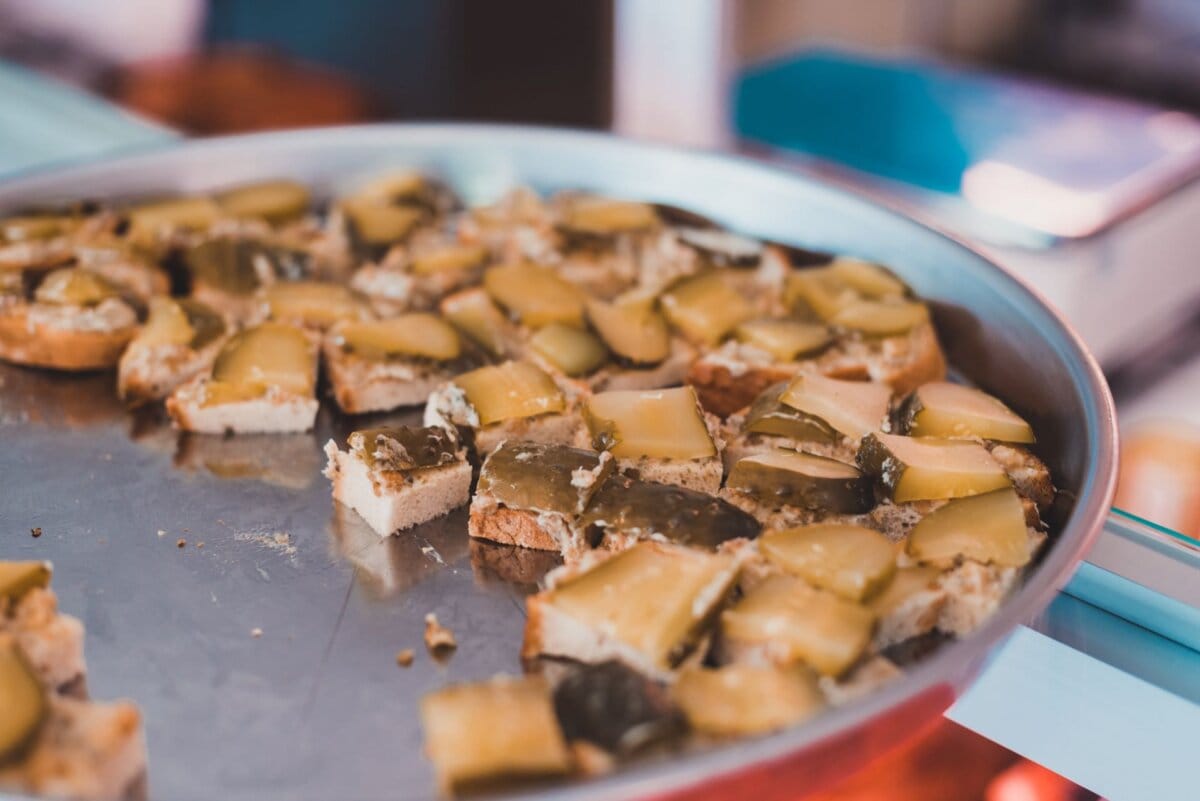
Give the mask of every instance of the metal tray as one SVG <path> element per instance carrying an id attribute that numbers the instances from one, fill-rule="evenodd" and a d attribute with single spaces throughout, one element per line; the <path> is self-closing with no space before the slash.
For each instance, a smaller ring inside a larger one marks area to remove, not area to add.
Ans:
<path id="1" fill-rule="evenodd" d="M 324 440 L 356 424 L 323 408 L 315 434 L 238 439 L 180 436 L 152 415 L 131 415 L 117 406 L 111 375 L 74 377 L 6 367 L 0 370 L 0 556 L 53 559 L 62 608 L 86 622 L 90 689 L 96 698 L 127 696 L 140 703 L 147 724 L 151 796 L 166 799 L 419 799 L 433 795 L 432 773 L 422 754 L 416 701 L 427 689 L 516 670 L 522 619 L 521 595 L 538 566 L 528 553 L 469 546 L 464 511 L 396 538 L 380 542 L 356 517 L 331 503 L 319 451 Z M 103 162 L 30 175 L 0 185 L 0 210 L 45 202 L 200 190 L 268 176 L 292 176 L 328 191 L 389 167 L 417 167 L 446 177 L 470 202 L 484 202 L 518 181 L 542 190 L 575 187 L 681 205 L 746 233 L 797 245 L 845 252 L 888 263 L 932 303 L 950 359 L 966 377 L 1006 400 L 1033 423 L 1067 501 L 1058 511 L 1053 547 L 1011 600 L 976 635 L 947 647 L 883 690 L 796 729 L 707 751 L 629 767 L 606 779 L 544 788 L 541 798 L 728 797 L 794 798 L 845 774 L 944 711 L 1012 627 L 1038 613 L 1067 579 L 1103 522 L 1115 481 L 1115 424 L 1111 399 L 1097 366 L 1068 327 L 1029 289 L 962 245 L 856 196 L 745 161 L 628 142 L 600 135 L 490 126 L 398 125 L 270 134 L 182 143 Z M 459 634 L 459 652 L 443 666 L 428 659 L 421 646 L 422 617 L 431 610 Z M 398 669 L 393 655 L 404 647 L 419 652 L 413 668 Z"/>

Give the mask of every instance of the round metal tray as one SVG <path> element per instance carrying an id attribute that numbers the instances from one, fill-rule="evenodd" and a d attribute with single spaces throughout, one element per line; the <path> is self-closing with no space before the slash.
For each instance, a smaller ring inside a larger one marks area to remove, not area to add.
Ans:
<path id="1" fill-rule="evenodd" d="M 164 799 L 418 799 L 434 795 L 432 772 L 422 754 L 417 699 L 442 684 L 519 671 L 517 655 L 523 623 L 521 597 L 538 565 L 529 553 L 469 545 L 464 511 L 382 542 L 352 514 L 332 504 L 319 450 L 325 440 L 358 425 L 324 407 L 315 434 L 231 438 L 179 435 L 152 414 L 130 415 L 115 402 L 111 375 L 67 376 L 7 367 L 0 369 L 0 514 L 3 558 L 51 558 L 62 608 L 86 622 L 90 689 L 96 698 L 127 696 L 141 704 L 147 726 L 151 796 Z M 888 264 L 933 304 L 947 354 L 962 375 L 1001 397 L 1032 422 L 1064 496 L 1051 549 L 1014 596 L 977 634 L 946 647 L 883 690 L 792 730 L 676 758 L 633 765 L 605 779 L 541 788 L 538 798 L 722 797 L 794 798 L 846 773 L 943 712 L 1005 634 L 1040 611 L 1069 575 L 1104 520 L 1115 482 L 1115 427 L 1112 403 L 1101 374 L 1075 335 L 1035 294 L 976 253 L 908 219 L 842 191 L 742 160 L 632 143 L 601 135 L 493 126 L 396 125 L 281 133 L 181 143 L 116 159 L 26 176 L 0 185 L 0 210 L 58 201 L 202 190 L 265 177 L 291 176 L 329 192 L 386 168 L 413 167 L 445 177 L 470 203 L 487 201 L 517 182 L 545 191 L 571 187 L 668 203 L 699 212 L 742 232 L 804 247 L 848 253 Z M 459 636 L 459 651 L 443 666 L 425 656 L 421 636 L 424 614 L 435 611 Z M 403 647 L 417 650 L 417 663 L 404 671 L 393 658 Z"/>

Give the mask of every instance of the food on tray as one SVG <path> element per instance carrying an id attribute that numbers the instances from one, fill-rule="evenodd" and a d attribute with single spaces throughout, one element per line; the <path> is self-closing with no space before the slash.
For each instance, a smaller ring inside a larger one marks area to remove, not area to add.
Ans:
<path id="1" fill-rule="evenodd" d="M 210 374 L 197 376 L 176 389 L 166 401 L 167 412 L 182 429 L 201 433 L 227 433 L 306 431 L 312 428 L 319 405 L 315 395 L 318 359 L 316 337 L 299 328 L 281 323 L 268 322 L 241 331 L 227 340 L 217 353 Z"/>
<path id="2" fill-rule="evenodd" d="M 361 538 L 392 536 L 470 503 L 462 549 L 485 576 L 517 583 L 529 595 L 522 658 L 530 676 L 443 688 L 421 705 L 430 756 L 447 793 L 519 780 L 600 773 L 644 753 L 699 740 L 761 734 L 801 722 L 893 679 L 920 654 L 980 626 L 1019 582 L 1048 537 L 1040 517 L 1056 496 L 1032 426 L 996 397 L 946 379 L 946 364 L 928 305 L 884 265 L 750 240 L 680 209 L 571 191 L 544 199 L 517 188 L 489 206 L 464 210 L 448 187 L 426 176 L 397 172 L 325 201 L 292 180 L 265 181 L 202 195 L 0 219 L 0 359 L 68 370 L 118 366 L 118 392 L 134 403 L 161 400 L 179 428 L 233 434 L 308 430 L 317 414 L 322 369 L 337 408 L 348 415 L 423 405 L 424 428 L 368 422 L 325 447 L 342 552 L 390 590 L 416 579 L 404 557 Z M 83 682 L 82 628 L 57 612 L 45 564 L 0 562 L 0 688 L 17 712 L 0 720 L 0 787 L 57 793 L 39 767 L 74 748 L 92 748 L 70 793 L 103 795 L 142 763 L 136 709 L 69 702 L 60 693 Z M 246 475 L 247 451 L 290 452 L 250 437 L 189 438 L 181 444 L 180 462 L 200 461 L 217 474 Z M 233 447 L 236 458 L 215 458 L 214 442 Z M 447 634 L 431 617 L 430 638 Z"/>
<path id="3" fill-rule="evenodd" d="M 653 677 L 664 677 L 690 657 L 697 657 L 713 618 L 736 580 L 739 564 L 735 557 L 655 542 L 641 542 L 574 575 L 561 576 L 551 588 L 527 599 L 527 620 L 522 656 L 526 660 L 551 657 L 593 662 L 617 659 Z"/>
<path id="4" fill-rule="evenodd" d="M 864 471 L 877 478 L 881 487 L 897 503 L 921 500 L 951 499 L 983 493 L 1009 486 L 1012 482 L 1003 468 L 984 447 L 976 442 L 932 437 L 908 437 L 873 432 L 863 438 L 857 461 Z"/>
<path id="5" fill-rule="evenodd" d="M 900 405 L 896 416 L 898 432 L 914 436 L 973 438 L 1015 443 L 1033 443 L 1035 439 L 1032 428 L 999 400 L 977 389 L 947 382 L 932 382 L 918 387 Z"/>
<path id="6" fill-rule="evenodd" d="M 118 367 L 118 395 L 134 403 L 162 400 L 179 386 L 210 368 L 228 333 L 228 326 L 224 318 L 206 304 L 190 298 L 177 299 L 161 296 L 151 299 L 147 320 L 122 354 Z"/>
<path id="7" fill-rule="evenodd" d="M 682 671 L 672 689 L 672 696 L 682 709 L 691 727 L 698 733 L 720 737 L 746 736 L 766 733 L 796 724 L 820 712 L 827 704 L 811 671 L 795 666 L 783 667 L 772 665 L 732 664 L 718 668 L 691 667 Z"/>
<path id="8" fill-rule="evenodd" d="M 424 404 L 432 392 L 456 373 L 466 363 L 461 338 L 454 327 L 433 313 L 411 312 L 387 319 L 366 321 L 346 321 L 334 325 L 325 338 L 322 350 L 326 368 L 338 406 L 347 413 L 378 411 Z"/>
<path id="9" fill-rule="evenodd" d="M 56 597 L 50 588 L 51 568 L 44 562 L 0 562 L 0 785 L 0 793 L 39 795 L 95 801 L 127 798 L 145 781 L 146 757 L 140 714 L 130 702 L 103 703 L 87 700 L 82 650 L 84 630 L 77 619 L 58 613 Z"/>
<path id="10" fill-rule="evenodd" d="M 716 420 L 707 420 L 691 387 L 644 391 L 633 390 L 600 392 L 584 401 L 583 412 L 592 448 L 606 450 L 616 457 L 622 470 L 650 481 L 677 485 L 716 494 L 721 485 L 722 465 L 718 447 L 711 430 L 718 427 Z"/>
<path id="11" fill-rule="evenodd" d="M 468 502 L 472 470 L 453 430 L 437 427 L 418 428 L 389 427 L 357 430 L 348 436 L 348 450 L 344 451 L 332 440 L 324 447 L 329 460 L 324 473 L 332 482 L 334 500 L 353 508 L 382 538 L 444 515 Z"/>
<path id="12" fill-rule="evenodd" d="M 481 684 L 451 686 L 426 696 L 421 703 L 421 720 L 426 733 L 426 750 L 435 767 L 439 787 L 447 793 L 501 786 L 507 782 L 527 781 L 566 774 L 572 767 L 571 755 L 555 717 L 550 685 L 539 676 L 518 678 L 498 677 Z"/>

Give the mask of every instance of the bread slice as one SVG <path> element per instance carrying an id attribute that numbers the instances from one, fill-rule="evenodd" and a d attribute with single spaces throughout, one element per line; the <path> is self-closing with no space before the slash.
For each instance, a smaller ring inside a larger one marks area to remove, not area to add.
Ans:
<path id="1" fill-rule="evenodd" d="M 296 395 L 273 385 L 260 397 L 209 405 L 205 404 L 207 377 L 199 376 L 179 387 L 166 399 L 166 409 L 176 424 L 185 431 L 208 434 L 305 432 L 312 429 L 320 406 L 316 397 Z"/>
<path id="2" fill-rule="evenodd" d="M 116 365 L 124 349 L 136 333 L 138 326 L 136 313 L 127 303 L 117 298 L 109 298 L 93 307 L 58 306 L 50 304 L 0 300 L 0 359 L 18 364 L 69 371 L 79 371 L 108 369 Z"/>
<path id="3" fill-rule="evenodd" d="M 334 337 L 326 337 L 322 347 L 326 371 L 331 383 L 335 399 L 342 411 L 352 414 L 390 410 L 403 407 L 425 404 L 433 391 L 452 377 L 453 371 L 437 364 L 411 360 L 391 359 L 384 361 L 369 359 L 347 351 L 339 345 Z"/>
<path id="4" fill-rule="evenodd" d="M 83 650 L 84 628 L 77 618 L 59 613 L 56 596 L 50 588 L 33 588 L 22 594 L 15 604 L 7 599 L 0 598 L 0 633 L 8 632 L 13 635 L 41 683 L 51 689 L 61 691 L 68 688 L 82 688 L 86 670 Z"/>
<path id="5" fill-rule="evenodd" d="M 995 442 L 985 443 L 993 458 L 1000 463 L 1009 477 L 1019 495 L 1033 502 L 1039 510 L 1046 510 L 1053 504 L 1056 492 L 1048 466 L 1027 448 L 1021 446 Z"/>
<path id="6" fill-rule="evenodd" d="M 1020 568 L 1000 567 L 966 560 L 944 574 L 939 583 L 946 597 L 938 618 L 937 629 L 960 638 L 979 628 L 990 617 L 1015 588 L 1021 573 Z"/>
<path id="7" fill-rule="evenodd" d="M 197 350 L 186 345 L 142 342 L 135 338 L 124 351 L 118 363 L 117 389 L 119 397 L 133 404 L 156 401 L 165 398 L 181 385 L 194 378 L 209 371 L 225 337 L 221 337 Z"/>
<path id="8" fill-rule="evenodd" d="M 445 515 L 468 501 L 472 474 L 471 467 L 461 450 L 458 460 L 442 466 L 401 471 L 373 468 L 352 452 L 341 451 L 332 439 L 324 446 L 328 461 L 324 474 L 332 481 L 333 499 L 354 509 L 381 538 Z"/>
<path id="9" fill-rule="evenodd" d="M 581 535 L 576 530 L 570 517 L 561 513 L 509 508 L 498 503 L 490 497 L 477 494 L 471 501 L 468 522 L 468 533 L 470 537 L 490 541 L 499 544 L 562 554 L 568 561 L 576 558 L 587 549 Z"/>
<path id="10" fill-rule="evenodd" d="M 423 425 L 463 429 L 473 432 L 473 444 L 475 451 L 481 459 L 506 440 L 532 442 L 557 445 L 574 445 L 587 431 L 576 402 L 569 399 L 567 409 L 560 413 L 550 413 L 524 418 L 513 418 L 482 426 L 475 411 L 467 401 L 464 392 L 452 383 L 445 383 L 429 394 L 423 416 Z"/>
<path id="11" fill-rule="evenodd" d="M 29 749 L 19 761 L 0 767 L 0 791 L 12 793 L 90 801 L 109 801 L 134 797 L 146 774 L 147 758 L 141 715 L 137 707 L 129 701 L 101 703 L 51 696 L 47 717 Z"/>

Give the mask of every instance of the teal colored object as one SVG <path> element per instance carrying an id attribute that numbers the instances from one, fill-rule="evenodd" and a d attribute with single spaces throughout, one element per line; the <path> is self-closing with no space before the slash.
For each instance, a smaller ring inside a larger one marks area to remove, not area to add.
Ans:
<path id="1" fill-rule="evenodd" d="M 15 172 L 59 162 L 99 156 L 121 150 L 166 142 L 178 136 L 170 130 L 125 112 L 110 104 L 74 88 L 12 65 L 0 62 L 0 178 Z"/>

